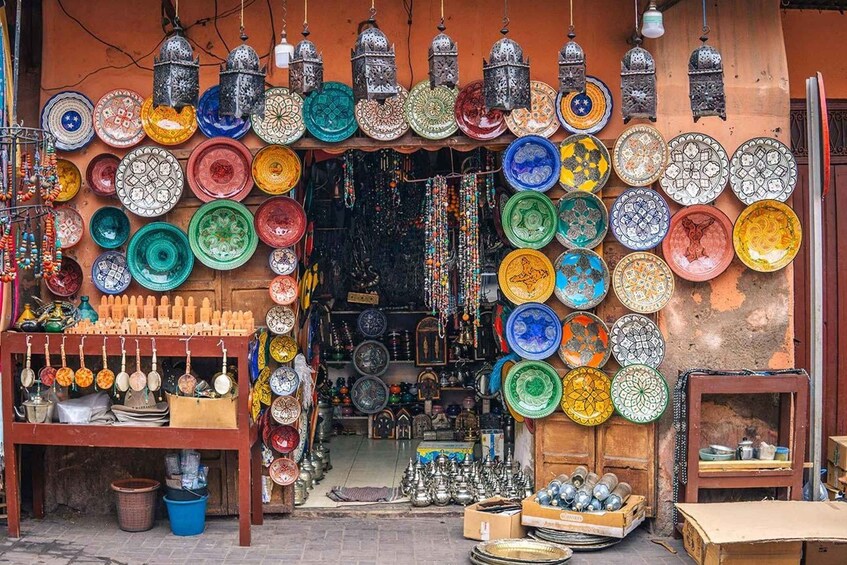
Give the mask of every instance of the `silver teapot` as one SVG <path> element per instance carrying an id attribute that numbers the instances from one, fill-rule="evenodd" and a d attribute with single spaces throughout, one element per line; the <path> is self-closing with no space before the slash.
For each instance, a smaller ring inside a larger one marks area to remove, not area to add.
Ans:
<path id="1" fill-rule="evenodd" d="M 462 506 L 466 506 L 472 503 L 474 499 L 474 495 L 471 491 L 466 481 L 462 478 L 456 486 L 452 496 L 453 500 L 458 504 Z"/>
<path id="2" fill-rule="evenodd" d="M 304 505 L 308 497 L 308 490 L 306 484 L 302 479 L 298 478 L 294 483 L 294 505 L 299 506 Z"/>
<path id="3" fill-rule="evenodd" d="M 304 457 L 300 465 L 300 472 L 299 477 L 305 484 L 307 489 L 310 490 L 314 489 L 313 470 L 314 470 L 308 457 Z"/>
<path id="4" fill-rule="evenodd" d="M 445 506 L 451 503 L 452 497 L 448 489 L 445 481 L 440 481 L 434 484 L 432 494 L 431 492 L 432 503 L 438 506 Z"/>
<path id="5" fill-rule="evenodd" d="M 411 497 L 411 504 L 415 507 L 426 507 L 430 505 L 432 501 L 432 499 L 427 488 L 422 475 L 420 475 Z"/>
<path id="6" fill-rule="evenodd" d="M 313 475 L 314 473 L 313 479 L 315 483 L 319 483 L 324 477 L 324 462 L 313 452 L 310 454 L 307 453 L 304 457 L 309 457 L 311 463 L 314 468 Z"/>

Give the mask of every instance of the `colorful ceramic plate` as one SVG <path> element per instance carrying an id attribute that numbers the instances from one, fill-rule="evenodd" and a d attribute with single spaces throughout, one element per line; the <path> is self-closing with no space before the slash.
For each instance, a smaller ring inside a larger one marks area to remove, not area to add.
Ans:
<path id="1" fill-rule="evenodd" d="M 249 193 L 253 186 L 251 171 L 252 154 L 248 148 L 236 140 L 225 137 L 216 137 L 208 140 L 198 145 L 191 153 L 186 168 L 188 183 L 194 194 L 203 202 L 219 199 L 243 200 Z"/>
<path id="2" fill-rule="evenodd" d="M 560 170 L 561 164 L 559 152 L 553 143 L 540 136 L 524 136 L 510 143 L 503 154 L 502 163 L 502 170 L 508 184 L 516 191 L 528 191 L 545 192 L 556 184 Z"/>
<path id="3" fill-rule="evenodd" d="M 270 465 L 268 469 L 268 473 L 274 483 L 284 487 L 294 484 L 299 476 L 300 471 L 296 462 L 291 459 L 283 457 L 277 457 Z"/>
<path id="4" fill-rule="evenodd" d="M 624 367 L 617 372 L 612 380 L 610 394 L 615 408 L 622 417 L 634 423 L 643 424 L 652 422 L 660 418 L 666 409 L 668 404 L 670 395 L 667 383 L 662 375 L 655 369 L 646 365 L 635 364 Z"/>
<path id="5" fill-rule="evenodd" d="M 132 280 L 132 276 L 128 264 L 126 256 L 118 251 L 106 251 L 96 258 L 92 264 L 91 277 L 94 284 L 99 291 L 111 295 L 121 294 L 127 290 Z"/>
<path id="6" fill-rule="evenodd" d="M 562 323 L 562 339 L 558 350 L 560 358 L 570 368 L 585 366 L 601 368 L 605 365 L 610 355 L 610 340 L 607 326 L 599 317 L 587 312 L 574 312 L 565 317 Z"/>
<path id="7" fill-rule="evenodd" d="M 498 280 L 501 291 L 508 300 L 515 304 L 523 304 L 529 302 L 544 303 L 553 293 L 555 286 L 555 275 L 551 261 L 541 252 L 529 249 L 518 249 L 509 253 L 501 262 L 498 273 Z"/>
<path id="8" fill-rule="evenodd" d="M 499 110 L 490 110 L 486 108 L 483 90 L 483 81 L 479 80 L 467 84 L 459 93 L 456 99 L 454 110 L 455 118 L 459 128 L 464 134 L 473 139 L 484 141 L 494 139 L 506 131 L 507 127 L 504 118 L 503 112 Z"/>
<path id="9" fill-rule="evenodd" d="M 69 297 L 79 292 L 81 288 L 83 280 L 83 275 L 82 270 L 78 262 L 71 257 L 63 256 L 60 271 L 44 279 L 48 290 L 55 295 L 61 297 Z"/>
<path id="10" fill-rule="evenodd" d="M 63 202 L 71 200 L 79 191 L 82 183 L 82 179 L 80 171 L 74 163 L 65 159 L 57 159 L 57 172 L 58 180 L 61 186 L 61 190 L 54 201 L 59 202 Z"/>
<path id="11" fill-rule="evenodd" d="M 696 282 L 710 280 L 724 272 L 733 259 L 734 253 L 732 242 L 732 224 L 729 218 L 719 209 L 713 206 L 695 205 L 680 210 L 671 218 L 670 229 L 662 244 L 663 257 L 675 273 L 684 279 Z"/>
<path id="12" fill-rule="evenodd" d="M 359 127 L 368 137 L 383 141 L 389 141 L 397 139 L 408 131 L 409 125 L 404 112 L 405 103 L 408 96 L 408 91 L 398 84 L 398 94 L 384 101 L 380 101 L 363 99 L 355 104 L 355 117 Z"/>
<path id="13" fill-rule="evenodd" d="M 648 186 L 659 179 L 662 175 L 668 162 L 668 146 L 661 134 L 656 128 L 646 125 L 636 125 L 625 130 L 616 141 L 613 152 L 613 165 L 616 173 L 623 182 L 632 186 Z"/>
<path id="14" fill-rule="evenodd" d="M 93 114 L 93 126 L 98 137 L 107 145 L 118 148 L 126 148 L 137 144 L 146 136 L 141 121 L 141 107 L 144 99 L 136 92 L 124 89 L 117 89 L 104 94 L 95 106 Z"/>
<path id="15" fill-rule="evenodd" d="M 271 356 L 277 363 L 288 363 L 292 361 L 297 354 L 297 345 L 295 341 L 292 337 L 285 335 L 277 335 L 270 341 L 269 350 Z"/>
<path id="16" fill-rule="evenodd" d="M 294 329 L 296 317 L 293 310 L 288 306 L 283 306 L 277 305 L 268 310 L 266 317 L 266 324 L 270 332 L 279 335 L 286 334 Z"/>
<path id="17" fill-rule="evenodd" d="M 272 418 L 279 424 L 288 425 L 299 423 L 299 419 L 301 412 L 301 408 L 300 403 L 296 397 L 290 396 L 278 396 L 272 403 L 270 409 Z"/>
<path id="18" fill-rule="evenodd" d="M 538 303 L 526 303 L 515 308 L 509 316 L 506 325 L 506 338 L 511 350 L 526 359 L 537 360 L 542 360 L 554 355 L 561 342 L 562 336 L 562 327 L 561 322 L 555 312 L 548 306 Z"/>
<path id="19" fill-rule="evenodd" d="M 717 140 L 705 134 L 699 133 L 686 133 L 673 138 L 669 143 L 669 161 L 660 179 L 660 185 L 667 195 L 677 203 L 686 206 L 713 202 L 722 192 L 726 186 L 729 176 L 729 159 L 726 152 Z"/>
<path id="20" fill-rule="evenodd" d="M 258 237 L 253 225 L 253 218 L 249 210 L 240 203 L 226 200 L 216 200 L 205 204 L 196 211 L 190 220 L 188 232 L 191 248 L 198 260 L 205 265 L 216 270 L 230 270 L 240 267 L 250 259 L 258 246 Z"/>
<path id="21" fill-rule="evenodd" d="M 302 137 L 306 130 L 306 124 L 303 118 L 304 100 L 299 94 L 292 92 L 287 88 L 281 87 L 276 87 L 265 90 L 265 108 L 264 117 L 257 114 L 252 115 L 252 127 L 257 136 L 267 143 L 272 144 L 287 145 L 293 143 Z"/>
<path id="22" fill-rule="evenodd" d="M 60 206 L 55 209 L 55 223 L 56 235 L 62 249 L 68 249 L 79 243 L 84 234 L 84 223 L 82 217 L 77 210 L 68 206 Z"/>
<path id="23" fill-rule="evenodd" d="M 353 366 L 359 374 L 378 377 L 385 373 L 388 368 L 390 360 L 388 349 L 383 343 L 373 340 L 366 340 L 357 345 L 352 354 Z"/>
<path id="24" fill-rule="evenodd" d="M 610 91 L 604 83 L 595 77 L 587 76 L 585 92 L 559 93 L 556 100 L 556 111 L 558 119 L 563 128 L 572 133 L 594 134 L 602 130 L 608 123 L 612 113 L 613 101 Z"/>
<path id="25" fill-rule="evenodd" d="M 55 136 L 55 147 L 62 151 L 75 151 L 85 146 L 94 138 L 93 113 L 94 107 L 90 99 L 81 93 L 74 91 L 63 91 L 51 97 L 44 106 L 41 113 L 41 127 Z"/>
<path id="26" fill-rule="evenodd" d="M 601 424 L 610 418 L 614 412 L 614 408 L 610 394 L 611 382 L 607 375 L 597 368 L 587 367 L 578 367 L 568 372 L 564 378 L 562 401 L 562 408 L 566 415 L 577 423 L 586 426 L 595 426 Z"/>
<path id="27" fill-rule="evenodd" d="M 656 368 L 662 363 L 665 353 L 665 341 L 657 325 L 649 318 L 643 315 L 630 313 L 622 316 L 612 325 L 610 337 L 612 354 L 618 363 L 623 367 L 634 364 L 641 364 Z"/>
<path id="28" fill-rule="evenodd" d="M 573 309 L 584 310 L 593 308 L 603 300 L 608 292 L 610 284 L 610 276 L 608 268 L 604 260 L 595 252 L 585 249 L 574 249 L 561 254 L 553 264 L 556 271 L 556 284 L 555 293 L 557 298 L 567 306 Z"/>
<path id="29" fill-rule="evenodd" d="M 269 265 L 272 271 L 277 275 L 289 275 L 293 273 L 297 270 L 298 263 L 297 254 L 293 247 L 275 248 L 269 256 Z"/>
<path id="30" fill-rule="evenodd" d="M 127 251 L 127 258 L 129 269 L 134 279 L 146 289 L 162 292 L 173 290 L 182 284 L 193 271 L 194 259 L 187 235 L 179 228 L 167 222 L 154 222 L 139 229 L 131 238 Z"/>
<path id="31" fill-rule="evenodd" d="M 653 248 L 659 245 L 665 237 L 669 229 L 670 223 L 670 211 L 666 202 L 659 192 L 648 188 L 630 188 L 622 193 L 612 205 L 609 216 L 609 222 L 612 232 L 621 244 L 629 249 L 641 251 Z"/>
<path id="32" fill-rule="evenodd" d="M 608 150 L 600 140 L 590 134 L 577 134 L 564 138 L 559 147 L 561 163 L 559 182 L 566 191 L 585 191 L 596 193 L 605 186 L 611 173 L 611 160 Z"/>
<path id="33" fill-rule="evenodd" d="M 261 241 L 272 247 L 289 247 L 299 242 L 305 233 L 307 225 L 306 215 L 301 205 L 293 198 L 283 196 L 266 200 L 257 210 L 254 221 L 256 230 Z"/>
<path id="34" fill-rule="evenodd" d="M 130 222 L 128 218 L 121 208 L 110 206 L 104 206 L 95 211 L 90 220 L 89 229 L 91 237 L 97 245 L 105 249 L 115 249 L 123 245 L 128 240 L 131 229 Z"/>
<path id="35" fill-rule="evenodd" d="M 424 80 L 415 85 L 410 92 L 404 106 L 405 117 L 413 131 L 422 137 L 434 140 L 444 139 L 456 133 L 458 126 L 455 116 L 455 105 L 459 89 L 442 86 L 431 88 L 428 80 Z"/>
<path id="36" fill-rule="evenodd" d="M 258 187 L 267 194 L 276 195 L 286 194 L 296 186 L 302 176 L 302 164 L 297 154 L 289 148 L 279 145 L 271 145 L 263 148 L 253 157 L 252 168 L 252 177 Z"/>
<path id="37" fill-rule="evenodd" d="M 292 367 L 282 366 L 274 370 L 269 379 L 269 384 L 272 392 L 279 396 L 287 396 L 295 394 L 299 387 L 300 381 L 298 374 Z"/>
<path id="38" fill-rule="evenodd" d="M 524 360 L 513 365 L 506 374 L 503 385 L 503 391 L 507 402 L 514 411 L 526 418 L 543 418 L 553 413 L 562 399 L 562 381 L 554 368 L 543 361 Z"/>
<path id="39" fill-rule="evenodd" d="M 87 183 L 93 192 L 97 195 L 107 197 L 116 195 L 115 177 L 121 159 L 113 154 L 103 153 L 94 157 L 89 163 L 86 170 L 86 179 Z"/>
<path id="40" fill-rule="evenodd" d="M 182 195 L 184 184 L 184 175 L 177 158 L 168 150 L 153 146 L 142 146 L 127 153 L 118 166 L 115 181 L 117 195 L 122 204 L 131 212 L 139 216 L 149 218 L 161 216 L 170 211 L 177 203 Z"/>
<path id="41" fill-rule="evenodd" d="M 551 137 L 559 128 L 556 112 L 556 102 L 557 92 L 549 85 L 540 81 L 531 81 L 530 87 L 531 103 L 530 109 L 515 109 L 505 115 L 505 121 L 508 128 L 515 136 L 520 137 L 528 135 L 537 135 L 547 138 Z"/>
<path id="42" fill-rule="evenodd" d="M 153 141 L 162 145 L 180 145 L 192 137 L 198 127 L 195 108 L 187 105 L 178 111 L 171 107 L 165 106 L 153 107 L 152 96 L 146 99 L 142 105 L 141 113 L 142 125 L 145 132 Z"/>
<path id="43" fill-rule="evenodd" d="M 609 223 L 608 213 L 602 200 L 591 192 L 577 191 L 564 194 L 558 204 L 558 222 L 555 236 L 558 242 L 568 249 L 581 248 L 593 249 L 603 241 L 607 232 Z"/>
<path id="44" fill-rule="evenodd" d="M 780 202 L 773 200 L 762 200 L 752 204 L 743 210 L 737 219 L 733 231 L 733 245 L 740 260 L 751 269 L 761 272 L 771 272 L 779 270 L 790 264 L 798 252 L 802 241 L 802 229 L 799 219 L 792 209 Z"/>
<path id="45" fill-rule="evenodd" d="M 322 90 L 310 94 L 304 102 L 303 115 L 306 127 L 311 135 L 322 141 L 329 142 L 339 142 L 349 137 L 355 133 L 357 126 L 355 118 L 353 93 L 351 88 L 345 84 L 338 82 L 324 82 Z"/>
<path id="46" fill-rule="evenodd" d="M 673 273 L 665 262 L 659 257 L 651 253 L 639 252 L 634 252 L 623 257 L 616 265 L 613 276 L 613 288 L 616 295 L 623 305 L 634 312 L 645 314 L 657 312 L 666 306 L 673 296 L 675 283 Z"/>
<path id="47" fill-rule="evenodd" d="M 385 332 L 388 326 L 388 322 L 385 314 L 380 310 L 376 308 L 369 308 L 361 312 L 357 318 L 357 330 L 365 337 L 371 339 L 380 338 Z"/>
<path id="48" fill-rule="evenodd" d="M 196 115 L 199 129 L 208 138 L 221 137 L 226 137 L 234 139 L 241 139 L 251 128 L 251 120 L 232 116 L 221 116 L 219 112 L 219 96 L 220 90 L 219 85 L 214 85 L 203 93 L 198 102 Z"/>
<path id="49" fill-rule="evenodd" d="M 387 385 L 380 379 L 374 376 L 363 376 L 354 382 L 350 389 L 350 395 L 353 406 L 360 412 L 364 414 L 374 414 L 380 412 L 387 406 L 389 399 L 389 390 Z"/>
<path id="50" fill-rule="evenodd" d="M 745 204 L 749 205 L 755 202 L 768 199 L 783 202 L 791 195 L 797 183 L 798 171 L 797 164 L 790 148 L 776 139 L 760 137 L 751 139 L 740 145 L 733 155 L 729 167 L 729 182 L 737 197 Z"/>
<path id="51" fill-rule="evenodd" d="M 283 455 L 288 454 L 296 448 L 300 440 L 300 435 L 298 429 L 290 425 L 281 425 L 274 428 L 270 435 L 270 442 L 273 449 Z"/>
<path id="52" fill-rule="evenodd" d="M 279 275 L 272 280 L 269 285 L 269 294 L 274 303 L 282 305 L 289 305 L 295 302 L 298 296 L 298 285 L 296 279 L 289 275 Z"/>
<path id="53" fill-rule="evenodd" d="M 547 245 L 555 235 L 557 227 L 557 219 L 556 208 L 547 196 L 537 192 L 528 191 L 518 193 L 511 196 L 503 209 L 501 218 L 504 231 L 509 242 L 516 247 L 522 248 L 539 249 Z"/>

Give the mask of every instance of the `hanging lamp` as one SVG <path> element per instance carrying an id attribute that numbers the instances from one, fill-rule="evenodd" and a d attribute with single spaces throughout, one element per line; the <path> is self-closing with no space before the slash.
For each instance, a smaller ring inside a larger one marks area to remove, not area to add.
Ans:
<path id="1" fill-rule="evenodd" d="M 390 44 L 384 33 L 377 27 L 375 2 L 372 0 L 369 18 L 367 22 L 368 27 L 359 34 L 351 54 L 354 101 L 365 100 L 372 100 L 383 101 L 398 94 L 398 90 L 396 76 L 397 72 L 394 45 Z"/>
<path id="2" fill-rule="evenodd" d="M 573 21 L 573 0 L 570 0 L 570 23 L 568 33 L 569 40 L 562 48 L 559 53 L 558 63 L 559 69 L 559 93 L 581 92 L 585 92 L 586 74 L 585 54 L 581 46 L 573 40 L 576 36 Z"/>
<path id="3" fill-rule="evenodd" d="M 263 115 L 265 107 L 264 88 L 266 69 L 260 67 L 260 58 L 253 48 L 246 44 L 248 37 L 245 32 L 244 25 L 244 0 L 241 0 L 241 10 L 240 37 L 242 44 L 234 48 L 229 54 L 225 64 L 221 66 L 219 78 L 220 88 L 219 113 L 223 116 L 231 116 L 243 118 L 253 114 Z"/>
<path id="4" fill-rule="evenodd" d="M 647 10 L 643 13 L 642 20 L 642 35 L 647 38 L 656 39 L 664 35 L 663 15 L 661 11 L 657 9 L 656 0 L 650 0 Z"/>
<path id="5" fill-rule="evenodd" d="M 632 118 L 645 118 L 655 122 L 656 118 L 657 99 L 656 90 L 656 71 L 655 62 L 651 54 L 641 46 L 642 39 L 639 30 L 638 0 L 634 0 L 635 4 L 635 46 L 627 51 L 622 60 L 621 67 L 622 110 L 624 123 L 628 123 Z"/>
<path id="6" fill-rule="evenodd" d="M 430 87 L 435 88 L 439 86 L 445 86 L 452 89 L 457 86 L 459 81 L 458 64 L 458 49 L 456 44 L 449 36 L 444 33 L 446 27 L 444 23 L 444 0 L 441 0 L 441 18 L 437 28 L 440 32 L 433 39 L 428 52 Z"/>
<path id="7" fill-rule="evenodd" d="M 718 50 L 706 44 L 710 30 L 707 21 L 705 0 L 702 1 L 703 21 L 702 34 L 700 38 L 702 45 L 694 50 L 691 55 L 688 68 L 690 91 L 690 100 L 694 121 L 697 122 L 701 117 L 712 116 L 717 116 L 726 121 L 726 105 L 723 74 L 722 58 Z"/>
<path id="8" fill-rule="evenodd" d="M 504 37 L 495 42 L 491 49 L 488 63 L 483 59 L 483 86 L 485 103 L 488 110 L 498 109 L 507 112 L 516 109 L 530 109 L 530 71 L 529 60 L 524 60 L 522 49 L 518 43 L 506 37 L 509 31 L 508 0 L 504 0 L 504 10 L 503 25 L 500 32 Z"/>
<path id="9" fill-rule="evenodd" d="M 281 34 L 280 39 L 280 43 L 275 46 L 274 51 L 274 62 L 276 67 L 282 69 L 289 68 L 289 64 L 294 54 L 294 46 L 287 42 L 287 0 L 283 0 L 283 10 Z"/>
<path id="10" fill-rule="evenodd" d="M 162 46 L 158 57 L 154 57 L 153 106 L 169 106 L 178 110 L 186 106 L 197 106 L 199 93 L 199 58 L 195 59 L 193 50 L 188 40 L 184 37 L 178 14 L 180 3 L 176 0 L 175 15 L 173 21 L 173 32 L 165 41 Z"/>
<path id="11" fill-rule="evenodd" d="M 316 47 L 308 38 L 310 34 L 308 23 L 308 0 L 304 0 L 304 25 L 302 33 L 303 38 L 296 46 L 290 63 L 289 78 L 289 89 L 303 96 L 315 91 L 320 91 L 323 86 L 323 60 Z"/>

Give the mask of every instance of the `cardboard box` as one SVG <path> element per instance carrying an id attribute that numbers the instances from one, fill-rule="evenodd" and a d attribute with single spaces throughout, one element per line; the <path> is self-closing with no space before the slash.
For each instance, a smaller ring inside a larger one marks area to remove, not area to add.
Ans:
<path id="1" fill-rule="evenodd" d="M 620 510 L 612 512 L 578 512 L 547 506 L 543 506 L 534 501 L 534 495 L 523 499 L 522 504 L 522 524 L 526 526 L 541 527 L 562 531 L 583 533 L 620 538 L 624 537 L 644 521 L 646 508 L 646 499 L 642 496 L 632 495 Z"/>
<path id="2" fill-rule="evenodd" d="M 478 511 L 479 505 L 489 501 L 506 500 L 500 497 L 495 497 L 466 507 L 464 514 L 464 538 L 482 541 L 488 541 L 500 539 L 521 538 L 526 537 L 526 530 L 521 523 L 521 511 L 511 514 L 496 514 Z"/>
<path id="3" fill-rule="evenodd" d="M 214 399 L 210 398 L 200 398 L 179 396 L 166 393 L 168 403 L 170 407 L 170 427 L 175 428 L 233 429 L 237 428 L 237 396 Z"/>
<path id="4" fill-rule="evenodd" d="M 467 457 L 473 458 L 473 454 L 474 442 L 436 441 L 425 441 L 420 442 L 417 448 L 417 455 L 419 460 L 425 464 L 430 462 L 439 456 L 442 452 L 449 458 L 458 462 L 462 462 Z"/>
<path id="5" fill-rule="evenodd" d="M 804 561 L 805 565 L 844 565 L 847 561 L 847 543 L 831 542 L 811 541 L 805 543 L 804 550 Z"/>
<path id="6" fill-rule="evenodd" d="M 847 470 L 837 466 L 831 461 L 827 461 L 826 465 L 827 471 L 827 477 L 826 481 L 828 485 L 840 490 L 843 486 L 838 481 L 838 479 L 847 475 Z"/>
<path id="7" fill-rule="evenodd" d="M 693 560 L 699 565 L 758 565 L 764 563 L 771 565 L 798 565 L 802 551 L 802 542 L 778 542 L 719 544 L 709 543 L 702 532 L 691 522 L 686 521 L 683 527 L 683 543 L 686 551 Z"/>
<path id="8" fill-rule="evenodd" d="M 847 469 L 847 436 L 829 436 L 827 443 L 827 460 L 833 463 L 834 465 L 843 469 Z"/>

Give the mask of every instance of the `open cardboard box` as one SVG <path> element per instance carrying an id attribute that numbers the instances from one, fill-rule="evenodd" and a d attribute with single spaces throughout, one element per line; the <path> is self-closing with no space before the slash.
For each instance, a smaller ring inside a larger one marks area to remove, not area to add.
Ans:
<path id="1" fill-rule="evenodd" d="M 526 537 L 526 530 L 521 524 L 521 511 L 511 514 L 498 514 L 479 511 L 479 506 L 485 503 L 500 500 L 508 500 L 501 497 L 494 497 L 466 507 L 464 513 L 464 529 L 463 534 L 465 538 L 483 541 L 488 541 L 500 539 L 521 538 Z"/>
<path id="2" fill-rule="evenodd" d="M 526 526 L 540 527 L 562 531 L 592 534 L 619 538 L 623 538 L 644 521 L 646 508 L 646 499 L 642 496 L 634 495 L 630 496 L 625 505 L 618 511 L 587 512 L 579 512 L 541 505 L 536 503 L 533 495 L 522 500 L 522 524 Z"/>

